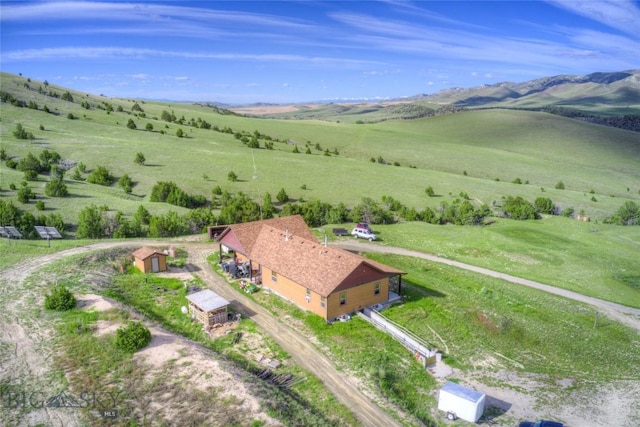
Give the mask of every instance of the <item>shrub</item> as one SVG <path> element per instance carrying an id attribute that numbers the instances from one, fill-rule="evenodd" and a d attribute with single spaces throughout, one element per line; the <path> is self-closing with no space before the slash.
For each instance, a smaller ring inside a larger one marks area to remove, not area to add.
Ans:
<path id="1" fill-rule="evenodd" d="M 433 190 L 432 186 L 428 186 L 425 190 L 425 193 L 430 197 L 434 197 L 435 195 L 434 188 Z"/>
<path id="2" fill-rule="evenodd" d="M 62 177 L 56 178 L 51 180 L 46 184 L 45 189 L 45 194 L 50 197 L 65 197 L 69 195 L 68 190 L 66 185 L 63 181 Z"/>
<path id="3" fill-rule="evenodd" d="M 148 345 L 151 341 L 151 331 L 140 322 L 129 321 L 126 327 L 120 328 L 116 331 L 116 346 L 122 350 L 132 353 Z"/>
<path id="4" fill-rule="evenodd" d="M 73 97 L 69 91 L 67 91 L 62 95 L 61 99 L 69 102 L 73 102 Z"/>
<path id="5" fill-rule="evenodd" d="M 110 172 L 105 166 L 100 166 L 92 172 L 87 179 L 87 182 L 91 183 L 105 186 L 109 186 L 113 183 L 114 179 L 113 175 Z"/>
<path id="6" fill-rule="evenodd" d="M 504 213 L 508 216 L 513 219 L 520 220 L 537 219 L 537 215 L 535 207 L 529 202 L 525 200 L 521 197 L 514 197 L 508 196 L 503 204 L 503 209 Z"/>
<path id="7" fill-rule="evenodd" d="M 133 182 L 129 175 L 125 173 L 118 181 L 118 186 L 122 188 L 126 193 L 131 193 L 132 191 Z"/>
<path id="8" fill-rule="evenodd" d="M 74 308 L 76 304 L 76 300 L 72 293 L 63 285 L 56 285 L 51 289 L 51 294 L 47 294 L 45 298 L 45 308 L 49 310 L 66 311 Z"/>
<path id="9" fill-rule="evenodd" d="M 24 179 L 28 181 L 36 181 L 37 179 L 38 174 L 37 171 L 29 169 L 24 171 Z"/>
<path id="10" fill-rule="evenodd" d="M 134 161 L 134 163 L 138 165 L 144 165 L 146 161 L 146 159 L 143 153 L 141 152 L 137 152 Z"/>
<path id="11" fill-rule="evenodd" d="M 534 202 L 534 206 L 537 212 L 544 214 L 552 214 L 555 208 L 554 204 L 550 198 L 549 198 L 540 197 L 536 198 Z"/>
<path id="12" fill-rule="evenodd" d="M 565 186 L 563 182 L 562 181 L 558 181 L 555 186 L 555 189 L 560 189 L 564 190 L 565 188 Z"/>
<path id="13" fill-rule="evenodd" d="M 616 214 L 619 219 L 619 223 L 623 225 L 635 225 L 640 224 L 640 205 L 632 201 L 627 201 L 617 210 Z"/>
<path id="14" fill-rule="evenodd" d="M 288 201 L 289 199 L 289 197 L 284 188 L 280 188 L 282 189 L 277 193 L 276 198 L 279 202 L 284 203 Z"/>
<path id="15" fill-rule="evenodd" d="M 36 210 L 41 211 L 45 210 L 45 204 L 42 200 L 38 200 L 35 205 Z"/>
<path id="16" fill-rule="evenodd" d="M 230 171 L 227 176 L 228 180 L 232 182 L 236 182 L 238 179 L 238 177 L 236 173 L 232 171 Z"/>
<path id="17" fill-rule="evenodd" d="M 18 123 L 15 128 L 13 132 L 13 134 L 16 138 L 21 139 L 34 139 L 34 135 L 32 133 L 25 130 L 21 123 Z"/>
<path id="18" fill-rule="evenodd" d="M 35 193 L 31 190 L 31 188 L 27 186 L 26 182 L 23 182 L 23 184 L 18 191 L 17 194 L 18 201 L 22 203 L 28 203 L 30 199 L 35 199 L 36 197 Z"/>

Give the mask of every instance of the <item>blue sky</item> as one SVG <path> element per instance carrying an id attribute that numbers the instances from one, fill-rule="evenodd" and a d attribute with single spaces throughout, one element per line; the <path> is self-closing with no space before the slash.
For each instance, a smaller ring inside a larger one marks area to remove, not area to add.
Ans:
<path id="1" fill-rule="evenodd" d="M 1 70 L 91 93 L 115 97 L 234 103 L 272 102 L 281 103 L 362 98 L 383 99 L 435 92 L 452 87 L 470 87 L 507 81 L 518 82 L 560 74 L 585 74 L 598 71 L 619 71 L 640 68 L 640 2 L 623 0 L 477 1 L 180 1 L 103 1 L 31 2 L 3 0 L 0 6 Z"/>

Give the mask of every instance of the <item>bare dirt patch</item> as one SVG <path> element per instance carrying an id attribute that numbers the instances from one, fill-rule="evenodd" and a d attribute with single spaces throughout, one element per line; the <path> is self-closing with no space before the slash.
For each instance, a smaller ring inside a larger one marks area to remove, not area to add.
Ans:
<path id="1" fill-rule="evenodd" d="M 280 422 L 270 417 L 261 409 L 259 400 L 254 396 L 246 385 L 229 366 L 212 356 L 208 350 L 197 344 L 157 326 L 147 324 L 152 334 L 152 340 L 148 346 L 135 353 L 134 359 L 144 371 L 142 383 L 151 384 L 170 373 L 166 379 L 168 383 L 179 381 L 191 390 L 196 389 L 209 394 L 213 388 L 217 398 L 230 402 L 229 406 L 247 418 L 264 421 L 266 426 L 279 426 Z M 180 407 L 172 394 L 156 397 L 153 405 L 161 407 L 164 419 L 179 421 L 184 413 L 167 409 Z M 101 296 L 90 294 L 77 297 L 84 309 L 107 310 L 113 308 L 116 304 Z M 124 326 L 121 322 L 98 320 L 93 333 L 100 336 L 115 332 L 119 327 Z"/>
<path id="2" fill-rule="evenodd" d="M 99 295 L 93 294 L 83 294 L 81 295 L 76 295 L 77 307 L 83 310 L 88 310 L 105 311 L 110 309 L 116 307 L 116 302 Z"/>

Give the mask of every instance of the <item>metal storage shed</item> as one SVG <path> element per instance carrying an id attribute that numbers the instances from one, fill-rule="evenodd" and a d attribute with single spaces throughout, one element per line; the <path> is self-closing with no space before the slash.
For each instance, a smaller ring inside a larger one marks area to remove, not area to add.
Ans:
<path id="1" fill-rule="evenodd" d="M 439 394 L 438 409 L 455 414 L 456 417 L 474 423 L 481 417 L 484 411 L 485 401 L 485 394 L 465 387 L 452 382 L 447 382 L 441 389 Z"/>

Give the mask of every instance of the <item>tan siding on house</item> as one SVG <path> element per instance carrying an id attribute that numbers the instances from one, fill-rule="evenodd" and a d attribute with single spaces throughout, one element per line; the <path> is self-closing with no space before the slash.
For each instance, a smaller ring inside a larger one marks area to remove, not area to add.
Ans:
<path id="1" fill-rule="evenodd" d="M 349 314 L 370 306 L 387 301 L 389 297 L 389 281 L 387 277 L 382 279 L 367 283 L 341 291 L 337 291 L 329 295 L 327 299 L 327 313 L 326 317 L 329 321 L 343 314 Z M 346 303 L 340 306 L 340 294 L 346 292 L 347 296 Z M 380 283 L 380 293 L 375 295 L 375 283 Z"/>
<path id="2" fill-rule="evenodd" d="M 250 259 L 245 255 L 238 252 L 236 252 L 235 255 L 235 261 L 238 263 L 242 263 L 250 261 Z"/>
<path id="3" fill-rule="evenodd" d="M 321 307 L 321 296 L 310 290 L 310 300 L 307 302 L 307 288 L 303 287 L 287 278 L 276 273 L 277 282 L 272 281 L 272 270 L 262 266 L 262 276 L 263 286 L 268 287 L 279 295 L 291 301 L 301 308 L 312 312 L 326 319 L 326 307 Z"/>

